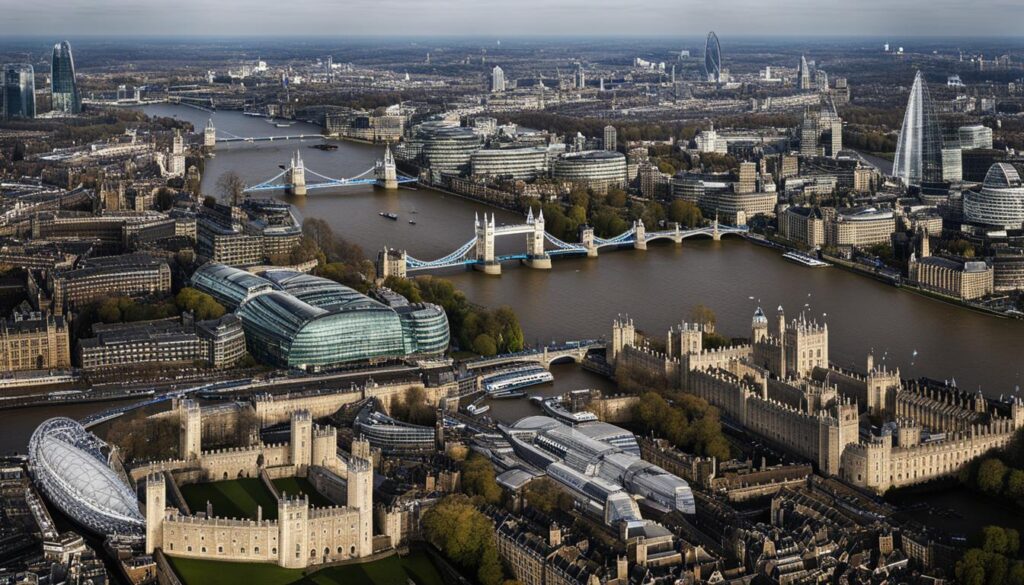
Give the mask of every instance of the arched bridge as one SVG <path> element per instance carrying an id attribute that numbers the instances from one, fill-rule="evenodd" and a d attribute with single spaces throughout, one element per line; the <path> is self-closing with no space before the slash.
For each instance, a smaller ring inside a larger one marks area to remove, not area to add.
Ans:
<path id="1" fill-rule="evenodd" d="M 578 255 L 596 257 L 602 248 L 630 247 L 645 250 L 649 242 L 660 240 L 670 240 L 680 245 L 684 239 L 695 237 L 708 237 L 718 240 L 727 235 L 744 235 L 749 229 L 745 226 L 721 226 L 716 218 L 709 226 L 686 229 L 675 223 L 670 229 L 649 232 L 641 220 L 637 220 L 629 230 L 610 238 L 597 238 L 590 226 L 583 226 L 580 230 L 580 241 L 576 243 L 565 242 L 546 232 L 543 211 L 535 218 L 531 209 L 524 224 L 496 226 L 494 215 L 485 214 L 482 222 L 478 216 L 474 224 L 474 237 L 449 254 L 435 260 L 425 261 L 410 256 L 403 251 L 396 252 L 402 257 L 396 266 L 391 263 L 381 267 L 383 276 L 395 275 L 404 276 L 409 273 L 459 266 L 471 266 L 489 274 L 501 274 L 501 263 L 509 261 L 520 261 L 533 268 L 550 269 L 552 258 L 559 256 Z M 517 254 L 499 255 L 495 254 L 495 238 L 509 235 L 526 235 L 526 252 Z M 384 257 L 395 252 L 386 249 Z"/>
<path id="2" fill-rule="evenodd" d="M 294 195 L 306 195 L 309 190 L 345 187 L 357 185 L 375 185 L 388 189 L 396 189 L 399 184 L 417 182 L 416 178 L 398 174 L 390 148 L 386 148 L 384 158 L 368 169 L 352 177 L 339 179 L 326 176 L 306 167 L 298 151 L 292 158 L 289 165 L 273 177 L 256 185 L 245 188 L 245 192 L 254 192 L 283 190 Z M 317 182 L 307 182 L 307 174 L 317 178 Z"/>
<path id="3" fill-rule="evenodd" d="M 515 353 L 498 355 L 480 358 L 463 362 L 463 366 L 469 371 L 505 365 L 521 363 L 537 363 L 548 369 L 551 364 L 562 361 L 572 361 L 576 363 L 582 363 L 589 352 L 606 348 L 606 343 L 602 340 L 578 340 L 549 345 L 539 349 L 533 349 Z"/>

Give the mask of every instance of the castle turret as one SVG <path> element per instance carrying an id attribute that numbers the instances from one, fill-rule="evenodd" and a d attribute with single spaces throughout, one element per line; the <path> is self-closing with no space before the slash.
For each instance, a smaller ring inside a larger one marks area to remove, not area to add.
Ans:
<path id="1" fill-rule="evenodd" d="M 349 460 L 347 483 L 347 504 L 349 508 L 358 509 L 358 539 L 356 557 L 366 557 L 373 553 L 372 535 L 373 525 L 373 475 L 372 466 L 367 459 L 353 458 Z"/>
<path id="2" fill-rule="evenodd" d="M 309 505 L 308 500 L 305 496 L 297 497 L 289 497 L 285 493 L 278 501 L 278 523 L 279 527 L 278 544 L 278 565 L 288 568 L 305 568 L 309 562 L 309 528 Z"/>
<path id="3" fill-rule="evenodd" d="M 612 341 L 608 356 L 609 363 L 614 366 L 619 354 L 628 346 L 634 346 L 636 343 L 636 331 L 632 320 L 628 317 L 617 319 L 613 322 Z"/>
<path id="4" fill-rule="evenodd" d="M 162 547 L 162 533 L 163 518 L 166 506 L 166 487 L 163 472 L 153 472 L 146 476 L 145 488 L 146 492 L 145 507 L 146 529 L 145 554 L 152 554 L 155 549 Z"/>
<path id="5" fill-rule="evenodd" d="M 754 343 L 763 341 L 769 336 L 768 327 L 768 319 L 760 306 L 755 311 L 752 320 L 752 334 L 751 338 Z"/>
<path id="6" fill-rule="evenodd" d="M 179 426 L 179 457 L 186 460 L 195 460 L 201 455 L 201 436 L 202 432 L 201 409 L 197 403 L 190 399 L 183 399 L 178 404 Z"/>
<path id="7" fill-rule="evenodd" d="M 291 464 L 296 466 L 296 472 L 307 467 L 312 463 L 312 418 L 308 411 L 302 410 L 292 413 L 291 419 L 290 440 L 289 448 Z"/>

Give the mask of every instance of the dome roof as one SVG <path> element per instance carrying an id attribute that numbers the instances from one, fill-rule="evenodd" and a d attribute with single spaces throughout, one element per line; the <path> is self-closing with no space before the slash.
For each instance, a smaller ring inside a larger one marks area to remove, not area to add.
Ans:
<path id="1" fill-rule="evenodd" d="M 99 534 L 141 534 L 145 524 L 135 493 L 110 466 L 104 453 L 107 445 L 72 419 L 60 417 L 46 420 L 33 433 L 29 446 L 30 469 L 37 484 L 53 504 L 76 521 Z"/>
<path id="2" fill-rule="evenodd" d="M 997 163 L 992 165 L 988 171 L 984 180 L 984 186 L 990 188 L 1009 188 L 1022 186 L 1022 180 L 1016 168 L 1010 164 L 1006 163 Z"/>

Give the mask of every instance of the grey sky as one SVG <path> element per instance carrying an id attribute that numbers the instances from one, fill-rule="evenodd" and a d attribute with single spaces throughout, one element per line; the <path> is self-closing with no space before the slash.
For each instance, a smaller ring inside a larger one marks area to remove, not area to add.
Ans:
<path id="1" fill-rule="evenodd" d="M 1024 0 L 526 0 L 0 0 L 0 34 L 61 36 L 138 34 L 170 36 L 193 35 L 231 36 L 244 35 L 360 35 L 381 34 L 404 35 L 457 35 L 507 37 L 525 34 L 554 35 L 699 35 L 712 28 L 722 35 L 816 35 L 1021 36 L 1024 29 Z"/>

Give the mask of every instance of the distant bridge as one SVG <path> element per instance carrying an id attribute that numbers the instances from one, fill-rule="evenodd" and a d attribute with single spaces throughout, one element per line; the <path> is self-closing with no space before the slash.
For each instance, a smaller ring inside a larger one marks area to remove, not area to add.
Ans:
<path id="1" fill-rule="evenodd" d="M 387 147 L 384 158 L 368 169 L 352 177 L 339 179 L 327 176 L 307 168 L 298 152 L 292 157 L 289 166 L 273 177 L 256 185 L 245 188 L 246 193 L 283 190 L 294 195 L 306 195 L 309 190 L 345 187 L 357 185 L 375 185 L 388 189 L 396 189 L 399 184 L 417 182 L 416 178 L 398 174 L 393 155 Z M 308 173 L 322 181 L 310 183 L 305 180 Z"/>
<path id="2" fill-rule="evenodd" d="M 488 274 L 500 274 L 502 262 L 519 261 L 533 268 L 550 269 L 552 257 L 578 255 L 596 257 L 602 248 L 630 247 L 645 250 L 649 241 L 670 240 L 680 245 L 684 239 L 695 237 L 709 237 L 717 241 L 727 235 L 744 235 L 749 229 L 745 226 L 721 226 L 716 218 L 710 226 L 688 229 L 684 229 L 676 222 L 670 229 L 648 232 L 641 219 L 636 221 L 629 230 L 610 238 L 597 238 L 590 226 L 581 226 L 579 243 L 565 242 L 546 232 L 543 211 L 535 218 L 531 208 L 524 224 L 496 226 L 494 216 L 485 214 L 482 223 L 477 216 L 474 226 L 475 236 L 450 253 L 434 260 L 426 261 L 409 256 L 405 251 L 397 251 L 401 258 L 397 264 L 385 261 L 380 268 L 383 276 L 396 275 L 403 276 L 410 273 L 461 266 L 471 266 Z M 495 255 L 495 238 L 508 235 L 526 235 L 527 244 L 525 253 Z M 396 253 L 389 250 L 382 258 Z"/>

